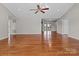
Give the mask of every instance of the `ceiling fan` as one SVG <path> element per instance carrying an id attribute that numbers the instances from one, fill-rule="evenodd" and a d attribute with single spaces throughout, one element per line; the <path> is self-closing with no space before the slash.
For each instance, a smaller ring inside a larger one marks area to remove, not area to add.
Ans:
<path id="1" fill-rule="evenodd" d="M 41 8 L 40 5 L 37 5 L 37 9 L 30 9 L 32 12 L 32 10 L 36 11 L 35 14 L 39 12 L 45 13 L 45 10 L 49 10 L 49 8 L 44 7 L 46 8 Z"/>

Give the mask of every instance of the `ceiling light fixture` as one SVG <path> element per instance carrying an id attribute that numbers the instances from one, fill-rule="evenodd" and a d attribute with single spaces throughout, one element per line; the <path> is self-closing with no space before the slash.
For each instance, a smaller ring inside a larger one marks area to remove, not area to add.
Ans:
<path id="1" fill-rule="evenodd" d="M 37 9 L 29 9 L 32 11 L 36 11 L 35 14 L 37 14 L 39 12 L 45 13 L 45 10 L 49 10 L 49 8 L 47 7 L 43 7 L 43 8 L 39 5 L 37 5 Z"/>

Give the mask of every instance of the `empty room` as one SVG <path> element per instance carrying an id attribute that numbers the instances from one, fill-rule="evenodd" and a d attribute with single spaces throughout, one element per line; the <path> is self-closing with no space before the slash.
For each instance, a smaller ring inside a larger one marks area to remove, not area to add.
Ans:
<path id="1" fill-rule="evenodd" d="M 0 3 L 0 56 L 79 56 L 79 3 Z"/>

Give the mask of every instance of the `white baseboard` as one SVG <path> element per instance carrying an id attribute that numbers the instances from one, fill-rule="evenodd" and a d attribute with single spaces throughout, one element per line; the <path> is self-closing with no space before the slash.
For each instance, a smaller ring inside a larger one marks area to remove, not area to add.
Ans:
<path id="1" fill-rule="evenodd" d="M 61 33 L 57 32 L 57 33 L 62 35 L 67 34 L 69 33 Z"/>
<path id="2" fill-rule="evenodd" d="M 0 40 L 3 40 L 8 38 L 8 36 L 4 36 L 6 37 L 1 37 Z"/>
<path id="3" fill-rule="evenodd" d="M 69 36 L 67 37 L 73 38 L 77 40 L 79 40 L 79 37 L 72 35 L 70 35 L 66 33 L 58 33 L 57 31 L 57 33 L 62 35 L 67 34 Z"/>
<path id="4" fill-rule="evenodd" d="M 68 35 L 69 37 L 79 40 L 79 37 L 73 36 L 72 35 Z"/>

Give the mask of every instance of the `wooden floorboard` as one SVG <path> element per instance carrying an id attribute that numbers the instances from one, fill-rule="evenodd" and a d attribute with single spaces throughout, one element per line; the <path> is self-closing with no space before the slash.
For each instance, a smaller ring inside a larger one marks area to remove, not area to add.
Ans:
<path id="1" fill-rule="evenodd" d="M 79 56 L 79 41 L 74 39 L 69 38 L 67 35 L 61 35 L 54 32 L 53 31 L 51 35 L 46 34 L 46 35 L 37 34 L 29 35 L 18 35 L 12 36 L 14 37 L 10 39 L 13 40 L 11 42 L 11 46 L 8 45 L 7 39 L 0 41 L 0 55 L 3 56 Z"/>

